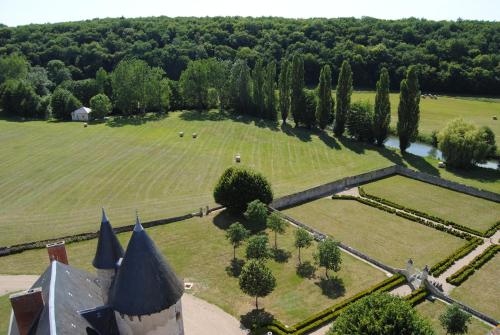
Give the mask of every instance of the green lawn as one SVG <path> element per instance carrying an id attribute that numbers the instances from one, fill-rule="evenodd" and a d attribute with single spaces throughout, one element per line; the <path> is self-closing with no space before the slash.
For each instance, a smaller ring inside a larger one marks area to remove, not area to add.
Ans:
<path id="1" fill-rule="evenodd" d="M 500 321 L 500 254 L 497 254 L 495 257 L 477 271 L 462 284 L 451 292 L 452 297 Z"/>
<path id="2" fill-rule="evenodd" d="M 225 269 L 230 263 L 232 256 L 232 248 L 225 238 L 225 228 L 234 220 L 223 214 L 201 218 L 195 218 L 163 226 L 147 229 L 150 235 L 165 255 L 179 276 L 194 284 L 193 294 L 219 306 L 238 318 L 252 309 L 255 300 L 243 294 L 239 289 L 237 278 L 228 275 Z M 268 262 L 277 279 L 277 288 L 269 297 L 262 299 L 259 304 L 275 315 L 280 320 L 288 324 L 293 324 L 331 305 L 370 287 L 386 278 L 384 273 L 344 253 L 342 267 L 338 275 L 339 284 L 342 281 L 345 292 L 341 290 L 333 291 L 339 295 L 331 298 L 323 294 L 318 284 L 324 271 L 317 270 L 318 278 L 303 279 L 296 274 L 297 254 L 293 246 L 293 227 L 289 226 L 286 235 L 278 237 L 279 247 L 291 252 L 288 262 L 280 263 L 273 261 Z M 48 257 L 45 250 L 41 249 L 0 258 L 0 268 L 2 273 L 11 274 L 40 274 L 48 265 Z M 91 264 L 97 241 L 93 240 L 66 245 L 70 264 L 94 272 Z M 311 260 L 315 245 L 302 253 L 304 260 Z M 128 240 L 130 233 L 119 234 L 119 238 L 124 247 Z M 239 258 L 243 259 L 244 247 L 239 249 Z M 98 226 L 96 221 L 93 226 Z M 0 319 L 5 318 L 0 314 Z"/>
<path id="3" fill-rule="evenodd" d="M 477 99 L 456 97 L 442 96 L 436 100 L 427 98 L 421 99 L 420 108 L 421 112 L 419 130 L 421 134 L 430 135 L 434 130 L 438 131 L 444 127 L 450 120 L 460 117 L 467 121 L 475 124 L 479 126 L 489 126 L 495 133 L 497 143 L 500 143 L 500 101 L 497 99 Z M 399 93 L 390 93 L 391 111 L 391 126 L 396 128 L 397 120 L 397 110 L 399 102 Z M 352 101 L 369 99 L 374 104 L 375 92 L 363 91 L 353 92 Z M 493 120 L 492 116 L 497 116 L 498 120 Z"/>
<path id="4" fill-rule="evenodd" d="M 333 200 L 329 198 L 323 198 L 283 211 L 288 215 L 323 232 L 360 251 L 388 265 L 398 268 L 404 268 L 407 260 L 411 257 L 416 265 L 422 268 L 426 265 L 430 266 L 443 259 L 457 249 L 465 244 L 464 240 L 423 225 L 407 220 L 397 216 L 360 203 L 354 200 Z"/>
<path id="5" fill-rule="evenodd" d="M 0 334 L 7 334 L 10 320 L 11 313 L 10 302 L 7 294 L 3 296 L 0 296 Z"/>
<path id="6" fill-rule="evenodd" d="M 446 331 L 442 327 L 439 318 L 445 311 L 447 305 L 439 300 L 432 301 L 426 300 L 415 307 L 418 312 L 424 317 L 430 321 L 437 335 L 447 335 Z M 492 328 L 484 323 L 473 317 L 468 327 L 467 335 L 484 335 L 488 333 Z"/>
<path id="7" fill-rule="evenodd" d="M 468 227 L 481 231 L 485 231 L 500 219 L 500 204 L 454 191 L 401 176 L 396 176 L 387 178 L 362 186 L 370 194 L 378 196 L 407 207 L 412 208 L 445 219 L 450 220 Z"/>
<path id="8" fill-rule="evenodd" d="M 243 165 L 250 166 L 264 173 L 272 183 L 276 195 L 280 196 L 348 176 L 391 165 L 396 163 L 490 190 L 500 191 L 500 173 L 491 170 L 479 169 L 466 173 L 449 172 L 436 168 L 437 161 L 410 156 L 403 160 L 397 152 L 345 140 L 337 140 L 328 135 L 287 127 L 283 130 L 279 127 L 249 118 L 221 117 L 219 113 L 175 112 L 160 120 L 150 119 L 112 120 L 105 124 L 94 125 L 84 128 L 81 123 L 63 122 L 17 122 L 0 120 L 0 211 L 0 246 L 95 230 L 95 223 L 99 216 L 101 206 L 106 207 L 116 226 L 133 223 L 134 210 L 138 209 L 144 220 L 158 219 L 197 210 L 201 206 L 213 204 L 212 189 L 223 170 L 233 164 L 235 153 L 241 153 Z M 190 137 L 193 132 L 200 134 L 196 140 Z M 178 135 L 179 130 L 187 135 L 181 139 Z"/>

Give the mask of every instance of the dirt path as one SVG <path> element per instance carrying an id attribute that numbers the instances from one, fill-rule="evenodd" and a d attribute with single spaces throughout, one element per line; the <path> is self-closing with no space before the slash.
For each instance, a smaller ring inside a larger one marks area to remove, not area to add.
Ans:
<path id="1" fill-rule="evenodd" d="M 23 290 L 29 289 L 38 278 L 40 276 L 32 275 L 0 275 L 0 296 L 6 295 L 6 294 Z"/>

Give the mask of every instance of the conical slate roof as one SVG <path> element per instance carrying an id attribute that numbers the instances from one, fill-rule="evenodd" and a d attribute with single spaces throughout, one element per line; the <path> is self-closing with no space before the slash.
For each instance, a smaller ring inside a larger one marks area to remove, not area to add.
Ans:
<path id="1" fill-rule="evenodd" d="M 93 261 L 93 266 L 98 269 L 115 269 L 118 261 L 123 255 L 123 249 L 118 240 L 112 228 L 103 208 L 102 210 L 102 217 L 97 248 L 94 260 Z"/>
<path id="2" fill-rule="evenodd" d="M 109 303 L 115 311 L 127 315 L 134 316 L 147 315 L 157 313 L 166 309 L 178 302 L 184 291 L 183 283 L 178 278 L 168 263 L 163 257 L 140 223 L 137 217 L 135 227 L 123 259 L 115 279 L 114 285 L 110 294 Z"/>

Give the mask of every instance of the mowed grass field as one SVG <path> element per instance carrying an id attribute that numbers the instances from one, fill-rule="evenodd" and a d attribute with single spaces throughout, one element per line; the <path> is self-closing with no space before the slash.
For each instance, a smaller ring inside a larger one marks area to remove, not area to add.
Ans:
<path id="1" fill-rule="evenodd" d="M 500 219 L 500 204 L 494 202 L 457 192 L 444 188 L 401 176 L 394 176 L 364 185 L 363 187 L 368 194 L 374 195 L 391 201 L 409 208 L 415 209 L 444 219 L 449 220 L 480 231 L 485 231 L 488 229 Z"/>
<path id="2" fill-rule="evenodd" d="M 117 226 L 132 224 L 136 209 L 145 221 L 179 215 L 197 211 L 200 207 L 213 204 L 212 190 L 222 172 L 234 163 L 234 156 L 240 152 L 243 166 L 249 166 L 263 173 L 271 181 L 276 196 L 285 195 L 344 177 L 388 166 L 396 163 L 471 185 L 500 192 L 500 173 L 492 170 L 478 169 L 465 173 L 438 169 L 436 161 L 413 156 L 402 158 L 397 152 L 346 140 L 337 140 L 327 134 L 289 127 L 283 127 L 246 117 L 226 117 L 215 111 L 205 113 L 191 112 L 175 112 L 160 120 L 151 117 L 128 119 L 113 119 L 104 124 L 91 125 L 86 128 L 78 122 L 16 122 L 0 120 L 0 225 L 0 246 L 8 245 L 96 230 L 101 207 L 105 207 Z M 190 137 L 195 131 L 198 135 L 197 140 Z M 178 134 L 181 130 L 187 135 L 181 138 Z"/>
<path id="3" fill-rule="evenodd" d="M 436 332 L 436 335 L 447 335 L 446 331 L 441 325 L 439 318 L 446 311 L 447 305 L 443 302 L 439 300 L 430 301 L 426 300 L 415 307 L 419 314 L 429 320 L 431 324 Z M 468 326 L 468 335 L 484 335 L 488 333 L 493 328 L 473 317 L 470 322 Z"/>
<path id="4" fill-rule="evenodd" d="M 450 296 L 500 321 L 500 254 L 498 254 L 486 264 L 478 270 L 462 284 L 458 287 L 452 290 Z"/>
<path id="5" fill-rule="evenodd" d="M 162 226 L 146 229 L 179 276 L 187 282 L 194 282 L 194 287 L 189 292 L 209 302 L 217 305 L 237 318 L 253 309 L 255 300 L 241 292 L 238 285 L 238 279 L 228 274 L 225 269 L 230 265 L 233 254 L 232 247 L 225 237 L 225 230 L 234 219 L 224 213 L 201 218 L 195 218 Z M 299 255 L 293 245 L 295 227 L 288 226 L 285 235 L 278 236 L 278 247 L 291 253 L 287 262 L 279 263 L 273 260 L 267 262 L 277 280 L 277 286 L 274 292 L 267 297 L 259 300 L 258 304 L 286 324 L 293 324 L 340 301 L 374 285 L 386 278 L 384 273 L 347 254 L 342 253 L 342 268 L 336 275 L 344 290 L 335 291 L 331 298 L 321 292 L 320 277 L 324 275 L 324 270 L 317 269 L 318 278 L 304 279 L 295 274 Z M 40 249 L 0 258 L 0 268 L 2 273 L 19 274 L 41 274 L 49 264 L 46 249 Z M 95 272 L 91 264 L 96 248 L 97 240 L 67 244 L 68 262 L 73 266 Z M 311 261 L 317 244 L 313 244 L 310 248 L 302 251 L 302 259 Z M 125 233 L 117 235 L 125 249 L 130 237 L 130 233 Z M 244 259 L 245 244 L 238 249 L 238 259 Z M 0 312 L 0 320 L 5 320 L 5 316 Z M 0 310 L 5 314 L 3 301 Z"/>
<path id="6" fill-rule="evenodd" d="M 467 121 L 475 124 L 479 126 L 487 126 L 491 128 L 496 136 L 496 142 L 500 143 L 500 99 L 480 99 L 446 96 L 440 96 L 438 99 L 422 98 L 420 104 L 420 118 L 419 133 L 429 135 L 434 131 L 439 131 L 450 121 L 456 118 L 462 118 Z M 398 117 L 397 112 L 399 101 L 399 93 L 390 93 L 391 111 L 391 126 L 396 127 Z M 375 92 L 367 91 L 354 91 L 352 97 L 352 101 L 363 100 L 369 100 L 374 104 L 375 98 Z M 493 120 L 492 116 L 497 116 L 498 120 Z"/>
<path id="7" fill-rule="evenodd" d="M 432 266 L 466 243 L 466 241 L 448 234 L 366 205 L 360 203 L 354 200 L 342 200 L 323 198 L 283 211 L 288 215 L 360 251 L 381 262 L 396 268 L 403 268 L 410 257 L 418 267 L 422 268 L 426 265 Z"/>

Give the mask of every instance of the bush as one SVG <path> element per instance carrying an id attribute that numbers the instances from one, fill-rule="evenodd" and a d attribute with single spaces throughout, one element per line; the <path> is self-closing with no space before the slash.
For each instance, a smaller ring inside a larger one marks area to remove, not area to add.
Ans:
<path id="1" fill-rule="evenodd" d="M 90 99 L 90 107 L 92 111 L 91 115 L 93 120 L 94 119 L 101 119 L 103 118 L 110 113 L 112 109 L 112 105 L 110 99 L 104 94 L 97 94 Z"/>
<path id="2" fill-rule="evenodd" d="M 54 92 L 51 97 L 51 102 L 52 114 L 54 118 L 61 120 L 71 120 L 71 113 L 82 106 L 81 102 L 70 92 L 62 88 L 57 88 Z"/>
<path id="3" fill-rule="evenodd" d="M 483 162 L 486 158 L 495 154 L 496 148 L 494 136 L 491 136 L 492 132 L 489 128 L 485 127 L 478 128 L 471 124 L 466 123 L 461 119 L 457 119 L 450 122 L 439 134 L 438 138 L 439 144 L 439 148 L 442 152 L 448 166 L 459 168 L 469 168 L 478 163 Z"/>
<path id="4" fill-rule="evenodd" d="M 359 101 L 351 104 L 350 110 L 348 114 L 346 127 L 350 135 L 356 139 L 356 140 L 371 143 L 373 143 L 375 139 L 373 129 L 373 105 L 368 101 Z"/>
<path id="5" fill-rule="evenodd" d="M 257 226 L 262 226 L 266 224 L 267 218 L 267 209 L 266 205 L 261 202 L 261 201 L 257 199 L 247 204 L 247 209 L 244 214 L 245 218 L 251 223 Z"/>
<path id="6" fill-rule="evenodd" d="M 271 186 L 265 177 L 261 174 L 245 168 L 230 167 L 223 173 L 214 189 L 214 198 L 216 202 L 224 206 L 234 214 L 242 214 L 247 208 L 247 204 L 254 200 L 258 199 L 265 204 L 269 204 L 273 199 L 273 195 Z"/>
<path id="7" fill-rule="evenodd" d="M 1 86 L 0 93 L 0 104 L 5 114 L 11 116 L 15 116 L 25 118 L 45 118 L 45 113 L 40 109 L 41 99 L 36 93 L 31 85 L 27 82 L 23 80 L 9 80 Z"/>

